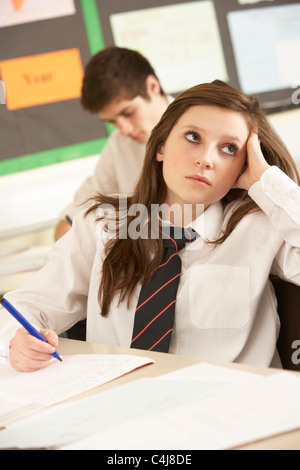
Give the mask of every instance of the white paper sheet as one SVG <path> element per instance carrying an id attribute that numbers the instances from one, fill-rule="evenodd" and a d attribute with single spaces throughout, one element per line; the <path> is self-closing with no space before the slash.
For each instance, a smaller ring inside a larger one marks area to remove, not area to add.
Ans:
<path id="1" fill-rule="evenodd" d="M 227 449 L 294 429 L 300 427 L 300 379 L 287 373 L 279 373 L 268 377 L 253 378 L 252 382 L 240 383 L 235 383 L 230 386 L 220 387 L 211 393 L 178 405 L 141 416 L 129 421 L 123 422 L 94 434 L 62 448 L 72 450 L 95 450 L 99 449 L 114 450 L 126 450 L 131 449 L 140 450 L 163 449 L 174 450 L 178 449 L 187 450 L 216 450 Z"/>
<path id="2" fill-rule="evenodd" d="M 0 27 L 4 27 L 31 22 L 59 17 L 74 14 L 76 10 L 75 9 L 74 0 L 51 0 L 49 3 L 49 0 L 1 0 Z"/>
<path id="3" fill-rule="evenodd" d="M 207 363 L 199 363 L 177 370 L 173 372 L 156 377 L 157 380 L 169 380 L 210 381 L 223 381 L 232 383 L 239 382 L 244 382 L 248 380 L 252 380 L 256 378 L 261 380 L 262 376 L 255 373 L 243 371 L 239 370 L 239 369 L 214 365 Z"/>
<path id="4" fill-rule="evenodd" d="M 36 447 L 34 448 L 56 447 L 80 440 L 99 431 L 110 433 L 110 429 L 122 424 L 129 427 L 126 432 L 131 432 L 131 422 L 140 416 L 145 417 L 149 414 L 168 409 L 172 410 L 182 403 L 189 403 L 199 396 L 206 396 L 222 387 L 228 386 L 229 381 L 200 382 L 192 383 L 188 380 L 181 381 L 148 379 L 142 379 L 88 398 L 64 405 L 59 405 L 41 414 L 29 421 L 0 432 L 0 448 L 16 447 L 23 448 Z M 152 431 L 157 432 L 154 428 L 147 431 L 147 435 L 152 437 Z M 121 441 L 118 445 L 122 446 Z"/>
<path id="5" fill-rule="evenodd" d="M 14 370 L 8 365 L 0 365 L 0 426 L 6 425 L 11 421 L 9 412 L 13 415 L 14 421 L 18 416 L 17 412 L 19 409 L 23 417 L 23 410 L 27 399 L 27 404 L 31 410 L 33 404 L 43 407 L 49 406 L 74 396 L 108 382 L 133 370 L 140 367 L 154 362 L 153 360 L 143 357 L 127 355 L 105 355 L 90 354 L 86 355 L 64 356 L 62 363 L 55 359 L 49 364 L 47 368 L 31 373 L 22 373 Z M 10 405 L 7 404 L 7 397 L 10 397 Z M 15 399 L 15 407 L 12 406 Z M 20 399 L 22 402 L 20 406 Z"/>
<path id="6" fill-rule="evenodd" d="M 242 5 L 253 4 L 262 2 L 264 0 L 238 0 L 238 3 Z M 267 0 L 270 1 L 275 1 L 273 0 Z"/>
<path id="7" fill-rule="evenodd" d="M 29 247 L 27 246 L 11 245 L 7 243 L 6 245 L 5 243 L 2 245 L 0 245 L 0 260 L 5 257 L 10 257 L 8 256 L 14 255 L 23 251 L 26 251 Z"/>
<path id="8" fill-rule="evenodd" d="M 205 364 L 200 364 L 167 375 L 152 379 L 144 379 L 83 399 L 49 408 L 29 421 L 0 432 L 0 448 L 37 448 L 54 447 L 64 449 L 103 449 L 112 450 L 167 449 L 171 450 L 216 449 L 226 449 L 300 427 L 300 378 L 288 372 L 280 372 L 266 377 L 237 370 Z"/>

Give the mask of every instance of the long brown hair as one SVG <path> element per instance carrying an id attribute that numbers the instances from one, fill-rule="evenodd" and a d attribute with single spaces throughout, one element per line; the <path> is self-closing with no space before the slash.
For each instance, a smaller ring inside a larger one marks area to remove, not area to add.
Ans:
<path id="1" fill-rule="evenodd" d="M 263 153 L 268 164 L 278 166 L 290 177 L 299 184 L 299 177 L 296 166 L 287 149 L 261 109 L 256 98 L 244 94 L 221 81 L 216 81 L 195 86 L 184 92 L 171 103 L 152 132 L 147 145 L 143 169 L 139 180 L 132 196 L 128 198 L 128 207 L 137 204 L 142 204 L 150 214 L 152 204 L 161 205 L 166 199 L 166 185 L 163 178 L 162 169 L 162 163 L 156 160 L 157 153 L 168 137 L 172 129 L 179 119 L 191 106 L 204 105 L 211 105 L 236 111 L 242 114 L 246 120 L 250 130 L 257 127 Z M 105 248 L 105 258 L 102 270 L 102 276 L 99 288 L 99 300 L 102 315 L 107 316 L 114 295 L 119 294 L 120 303 L 126 299 L 129 305 L 134 290 L 138 283 L 149 279 L 159 264 L 162 253 L 162 243 L 161 238 L 151 237 L 151 220 L 149 220 L 149 237 L 132 239 L 131 237 L 109 239 Z M 224 208 L 233 201 L 237 203 L 224 231 L 219 239 L 214 244 L 222 243 L 246 214 L 260 209 L 248 195 L 247 190 L 231 189 L 221 201 Z M 111 204 L 115 209 L 118 217 L 119 198 L 100 195 L 95 199 L 96 204 L 88 211 L 93 210 L 103 204 Z M 127 228 L 132 221 L 133 216 L 127 218 Z"/>

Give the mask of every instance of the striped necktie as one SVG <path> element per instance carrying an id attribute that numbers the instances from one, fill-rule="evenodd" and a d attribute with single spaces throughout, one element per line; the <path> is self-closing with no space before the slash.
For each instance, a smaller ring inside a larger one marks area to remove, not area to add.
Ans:
<path id="1" fill-rule="evenodd" d="M 164 227 L 162 231 L 164 250 L 162 260 L 155 273 L 149 282 L 142 285 L 136 309 L 134 325 L 131 346 L 133 348 L 164 352 L 168 352 L 173 327 L 176 297 L 181 271 L 181 260 L 179 255 L 179 251 L 184 248 L 187 243 L 190 243 L 196 239 L 197 234 L 192 228 L 170 227 Z"/>

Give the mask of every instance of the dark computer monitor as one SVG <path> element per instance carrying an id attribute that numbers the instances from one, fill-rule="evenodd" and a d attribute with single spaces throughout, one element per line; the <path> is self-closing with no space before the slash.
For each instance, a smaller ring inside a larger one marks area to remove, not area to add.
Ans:
<path id="1" fill-rule="evenodd" d="M 227 82 L 246 93 L 253 94 L 257 96 L 263 109 L 267 112 L 273 112 L 293 108 L 300 104 L 300 2 L 296 0 L 181 0 L 139 0 L 112 0 L 105 2 L 97 0 L 102 26 L 104 39 L 106 44 L 117 43 L 111 27 L 111 19 L 114 14 L 127 13 L 147 9 L 151 16 L 151 8 L 155 9 L 186 4 L 186 14 L 183 7 L 182 22 L 189 22 L 189 13 L 188 4 L 193 4 L 200 9 L 207 3 L 215 9 L 218 32 L 212 23 L 211 35 L 220 35 L 226 67 Z M 193 54 L 193 59 L 203 63 L 207 56 L 201 57 L 202 45 L 197 49 L 189 37 L 180 37 L 180 27 L 175 41 L 180 40 L 189 53 Z M 171 41 L 168 31 L 171 22 L 165 8 L 165 22 L 163 28 L 159 22 L 159 33 L 161 40 L 161 51 L 156 52 L 163 55 L 164 45 L 164 32 L 166 43 Z M 147 56 L 147 50 L 140 50 L 141 42 L 137 40 L 128 46 L 139 50 Z M 183 89 L 170 90 L 174 96 L 190 86 L 189 79 Z M 175 73 L 189 74 L 184 65 Z M 198 41 L 203 39 L 201 33 L 202 25 L 200 16 L 199 21 L 199 36 Z M 194 22 L 190 22 L 193 26 L 193 34 L 197 33 Z M 141 23 L 138 36 L 144 31 Z M 153 27 L 153 38 L 156 39 L 155 27 Z M 150 58 L 154 66 L 156 57 Z M 197 84 L 197 72 L 193 72 Z M 126 44 L 117 44 L 126 48 Z M 174 81 L 172 74 L 169 81 Z M 160 69 L 156 68 L 159 76 Z M 211 56 L 212 62 L 216 58 Z M 208 21 L 204 16 L 203 21 Z M 216 76 L 214 78 L 224 78 Z"/>

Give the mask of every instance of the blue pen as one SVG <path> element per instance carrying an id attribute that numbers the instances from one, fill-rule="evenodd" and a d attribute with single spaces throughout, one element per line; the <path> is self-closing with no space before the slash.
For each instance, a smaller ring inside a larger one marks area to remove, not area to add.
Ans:
<path id="1" fill-rule="evenodd" d="M 66 220 L 68 221 L 71 226 L 72 226 L 72 219 L 68 216 L 66 216 Z"/>
<path id="2" fill-rule="evenodd" d="M 23 317 L 19 311 L 15 309 L 11 303 L 7 300 L 3 298 L 1 301 L 1 303 L 6 310 L 11 314 L 12 314 L 15 319 L 33 336 L 45 342 L 47 342 L 47 341 L 30 323 Z M 52 356 L 60 361 L 63 361 L 56 350 L 52 355 Z"/>

